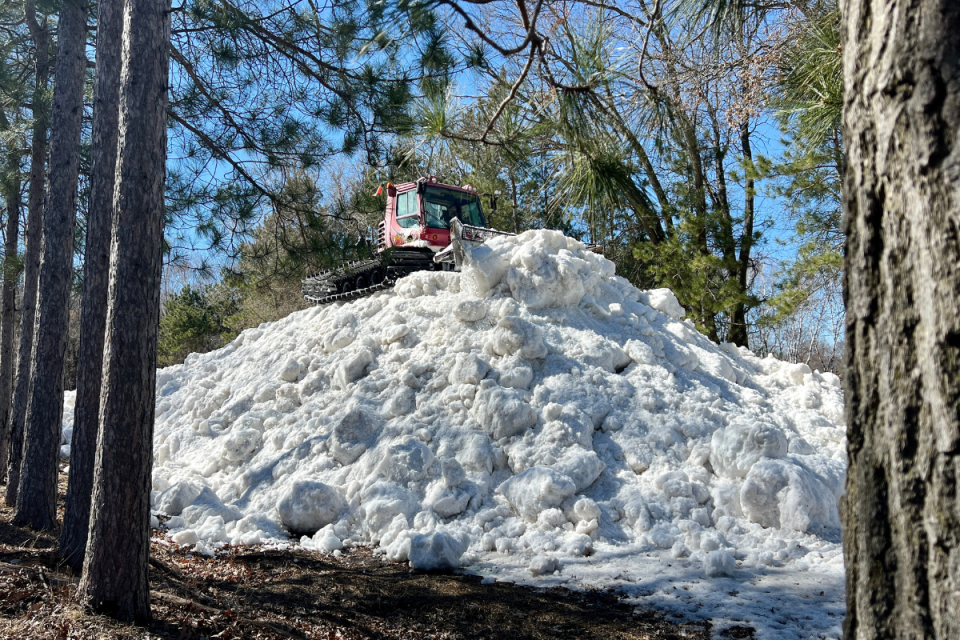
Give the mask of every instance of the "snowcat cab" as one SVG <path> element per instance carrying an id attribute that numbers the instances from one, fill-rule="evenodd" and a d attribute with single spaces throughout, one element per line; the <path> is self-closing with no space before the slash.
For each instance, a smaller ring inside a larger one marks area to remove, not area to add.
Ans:
<path id="1" fill-rule="evenodd" d="M 447 247 L 450 243 L 451 222 L 456 219 L 467 225 L 486 229 L 486 224 L 479 195 L 475 187 L 468 185 L 462 187 L 439 183 L 435 177 L 421 179 L 414 183 L 407 183 L 394 186 L 388 182 L 386 215 L 378 231 L 378 253 L 395 247 L 428 249 L 435 253 Z"/>

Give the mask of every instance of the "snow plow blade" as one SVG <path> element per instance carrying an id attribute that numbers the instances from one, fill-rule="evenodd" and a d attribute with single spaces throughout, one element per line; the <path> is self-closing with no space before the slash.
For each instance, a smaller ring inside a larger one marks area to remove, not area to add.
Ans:
<path id="1" fill-rule="evenodd" d="M 494 237 L 501 236 L 515 236 L 515 233 L 505 232 L 487 228 L 464 224 L 459 219 L 455 218 L 450 221 L 450 245 L 436 254 L 433 259 L 435 263 L 454 263 L 456 271 L 459 271 L 465 259 L 464 246 L 475 247 Z"/>

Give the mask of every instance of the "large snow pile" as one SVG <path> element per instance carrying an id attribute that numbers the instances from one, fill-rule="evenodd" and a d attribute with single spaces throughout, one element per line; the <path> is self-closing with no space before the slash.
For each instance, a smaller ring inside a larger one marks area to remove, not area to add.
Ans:
<path id="1" fill-rule="evenodd" d="M 399 281 L 393 290 L 347 304 L 309 309 L 243 333 L 228 346 L 159 371 L 153 507 L 169 516 L 173 540 L 209 553 L 216 546 L 296 539 L 305 547 L 330 552 L 358 543 L 378 546 L 386 557 L 426 569 L 466 566 L 499 579 L 622 587 L 632 598 L 682 613 L 757 624 L 761 637 L 839 636 L 843 594 L 838 509 L 846 465 L 840 379 L 724 344 L 718 347 L 695 330 L 670 290 L 640 291 L 614 273 L 614 264 L 558 232 L 539 231 L 495 239 L 471 252 L 463 273 L 421 272 Z"/>

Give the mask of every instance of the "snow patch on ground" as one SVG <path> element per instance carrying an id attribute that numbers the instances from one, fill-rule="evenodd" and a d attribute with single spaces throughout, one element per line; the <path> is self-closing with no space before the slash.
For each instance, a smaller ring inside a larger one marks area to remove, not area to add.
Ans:
<path id="1" fill-rule="evenodd" d="M 838 377 L 711 342 L 695 330 L 670 290 L 640 291 L 614 273 L 614 264 L 556 231 L 534 231 L 495 239 L 471 252 L 462 273 L 422 272 L 403 278 L 392 290 L 350 303 L 313 308 L 244 332 L 228 346 L 158 372 L 153 507 L 170 516 L 171 539 L 206 553 L 222 545 L 299 540 L 304 547 L 334 553 L 349 545 L 378 545 L 385 557 L 425 569 L 464 568 L 494 579 L 544 585 L 619 587 L 630 601 L 681 617 L 713 619 L 717 630 L 736 624 L 754 625 L 759 638 L 839 638 L 845 592 L 837 506 L 846 468 L 842 397 Z"/>

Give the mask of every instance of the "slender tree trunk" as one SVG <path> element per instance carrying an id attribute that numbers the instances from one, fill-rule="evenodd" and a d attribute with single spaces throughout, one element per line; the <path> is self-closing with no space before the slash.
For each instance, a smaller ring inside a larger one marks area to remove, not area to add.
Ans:
<path id="1" fill-rule="evenodd" d="M 696 245 L 701 256 L 707 257 L 712 254 L 707 241 L 707 223 L 708 213 L 706 199 L 706 182 L 702 162 L 701 152 L 695 126 L 685 115 L 681 113 L 679 119 L 690 165 L 692 188 L 691 198 L 695 215 L 696 233 Z M 705 304 L 709 291 L 703 291 L 704 299 L 700 309 L 701 321 L 710 340 L 714 342 L 719 342 L 715 313 L 713 309 Z"/>
<path id="2" fill-rule="evenodd" d="M 3 280 L 1 297 L 2 303 L 2 325 L 0 325 L 0 469 L 5 469 L 8 459 L 10 435 L 9 423 L 12 389 L 13 361 L 15 354 L 13 347 L 17 280 L 19 275 L 16 261 L 17 253 L 21 199 L 20 190 L 20 152 L 10 152 L 7 161 L 7 173 L 8 179 L 3 186 L 3 194 L 7 207 L 7 222 L 2 273 Z"/>
<path id="3" fill-rule="evenodd" d="M 659 221 L 658 215 L 643 191 L 636 185 L 631 177 L 626 176 L 621 179 L 615 178 L 617 185 L 630 207 L 636 214 L 640 224 L 649 241 L 655 246 L 661 244 L 666 238 Z"/>
<path id="4" fill-rule="evenodd" d="M 845 0 L 843 14 L 845 103 L 844 108 L 844 141 L 848 150 L 844 196 L 846 243 L 844 294 L 847 311 L 845 384 L 849 466 L 842 514 L 848 609 L 844 636 L 849 640 L 892 638 L 946 640 L 960 638 L 960 505 L 957 482 L 960 475 L 960 141 L 960 4 L 953 0 Z"/>
<path id="5" fill-rule="evenodd" d="M 125 620 L 150 618 L 148 564 L 150 541 L 150 502 L 161 265 L 166 141 L 166 118 L 170 27 L 170 0 L 127 0 L 124 13 L 120 102 L 120 136 L 115 197 L 106 340 L 99 429 L 90 527 L 79 593 L 86 605 Z"/>
<path id="6" fill-rule="evenodd" d="M 512 210 L 514 221 L 514 232 L 518 235 L 521 233 L 520 228 L 520 221 L 518 203 L 517 185 L 512 172 L 510 172 L 508 176 L 510 181 L 512 196 Z"/>
<path id="7" fill-rule="evenodd" d="M 711 195 L 717 214 L 717 225 L 716 236 L 724 261 L 727 265 L 736 264 L 736 243 L 734 239 L 733 222 L 726 182 L 726 171 L 724 160 L 730 144 L 724 142 L 720 123 L 715 108 L 708 106 L 707 110 L 710 117 L 714 146 L 713 150 L 714 170 L 716 178 L 716 191 L 711 190 Z"/>
<path id="8" fill-rule="evenodd" d="M 58 47 L 55 65 L 54 94 L 51 116 L 50 166 L 49 186 L 43 213 L 44 241 L 40 269 L 36 329 L 29 398 L 25 424 L 22 467 L 13 523 L 39 530 L 56 529 L 57 469 L 62 420 L 64 364 L 68 331 L 69 297 L 73 272 L 72 265 L 80 150 L 83 89 L 86 64 L 85 49 L 87 6 L 80 0 L 65 0 L 60 11 L 58 25 Z"/>
<path id="9" fill-rule="evenodd" d="M 11 416 L 11 435 L 7 469 L 7 484 L 5 498 L 7 506 L 15 506 L 19 484 L 23 442 L 24 426 L 30 383 L 41 245 L 42 239 L 42 214 L 47 151 L 48 107 L 46 93 L 49 74 L 49 35 L 44 24 L 40 24 L 37 20 L 35 7 L 28 3 L 25 8 L 26 18 L 36 49 L 36 82 L 32 100 L 33 118 L 30 184 L 28 194 L 28 212 L 24 261 L 24 281 L 21 308 L 20 340 Z"/>
<path id="10" fill-rule="evenodd" d="M 98 7 L 96 61 L 96 76 L 91 153 L 92 158 L 84 266 L 84 282 L 82 295 L 76 397 L 69 480 L 59 550 L 61 556 L 75 571 L 82 568 L 87 538 L 98 428 L 103 348 L 106 319 L 114 182 L 116 168 L 119 115 L 119 92 L 123 19 L 121 3 L 101 0 Z"/>
<path id="11" fill-rule="evenodd" d="M 755 182 L 749 124 L 745 119 L 740 125 L 740 135 L 745 164 L 745 196 L 743 229 L 741 239 L 737 273 L 739 293 L 746 297 L 754 229 L 755 201 Z M 728 340 L 738 346 L 748 346 L 748 337 L 746 320 L 747 304 L 742 300 L 735 304 L 731 320 L 731 328 Z"/>

